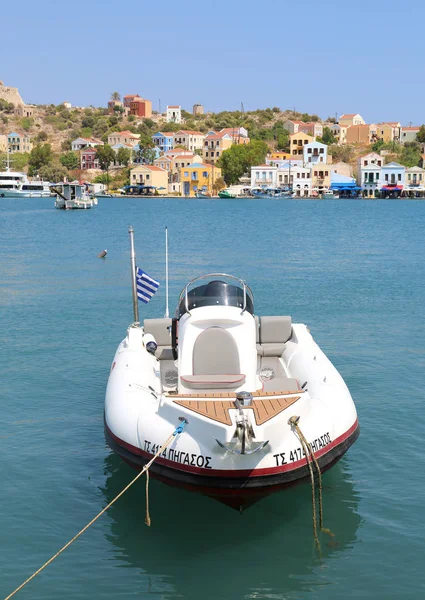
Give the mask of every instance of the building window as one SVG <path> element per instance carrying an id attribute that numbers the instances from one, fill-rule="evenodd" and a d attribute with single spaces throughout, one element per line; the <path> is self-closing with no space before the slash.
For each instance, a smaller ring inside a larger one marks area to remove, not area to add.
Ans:
<path id="1" fill-rule="evenodd" d="M 402 179 L 400 172 L 398 175 L 398 181 L 401 181 L 401 177 Z"/>
<path id="2" fill-rule="evenodd" d="M 389 178 L 388 174 L 385 174 L 385 181 L 388 182 Z"/>
<path id="3" fill-rule="evenodd" d="M 205 170 L 202 174 L 203 178 L 207 178 L 208 176 L 208 172 L 205 172 Z"/>
<path id="4" fill-rule="evenodd" d="M 311 154 L 312 153 L 312 149 L 310 148 L 307 149 L 308 154 Z"/>
<path id="5" fill-rule="evenodd" d="M 188 171 L 185 171 L 184 173 L 184 177 L 188 177 Z"/>
<path id="6" fill-rule="evenodd" d="M 323 154 L 324 153 L 324 149 L 322 148 L 320 148 L 319 151 L 319 153 Z"/>
<path id="7" fill-rule="evenodd" d="M 411 178 L 411 174 L 408 174 L 408 179 L 410 182 Z"/>
<path id="8" fill-rule="evenodd" d="M 368 161 L 366 159 L 364 162 L 364 166 L 367 166 L 368 165 Z"/>

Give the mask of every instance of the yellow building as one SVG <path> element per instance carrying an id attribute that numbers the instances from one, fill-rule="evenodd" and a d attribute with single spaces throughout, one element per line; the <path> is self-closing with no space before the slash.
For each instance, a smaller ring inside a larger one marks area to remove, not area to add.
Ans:
<path id="1" fill-rule="evenodd" d="M 224 132 L 217 133 L 212 131 L 207 134 L 204 140 L 203 155 L 203 161 L 214 164 L 219 160 L 223 152 L 231 147 L 233 143 L 232 137 L 228 133 Z"/>
<path id="2" fill-rule="evenodd" d="M 288 150 L 288 152 L 282 151 L 275 151 L 270 154 L 270 160 L 272 161 L 287 160 L 291 158 L 291 154 Z"/>
<path id="3" fill-rule="evenodd" d="M 213 195 L 216 193 L 215 186 L 217 179 L 221 178 L 221 169 L 211 164 L 201 163 L 195 163 L 186 167 L 181 170 L 181 183 L 182 195 L 188 197 L 193 197 L 200 193 L 207 195 Z"/>
<path id="4" fill-rule="evenodd" d="M 312 169 L 312 188 L 313 192 L 322 193 L 331 186 L 331 165 L 315 165 Z"/>
<path id="5" fill-rule="evenodd" d="M 290 138 L 290 151 L 291 157 L 298 156 L 303 157 L 303 151 L 304 145 L 308 144 L 313 142 L 315 138 L 309 135 L 302 132 L 298 132 L 293 134 L 289 136 Z"/>
<path id="6" fill-rule="evenodd" d="M 383 122 L 377 126 L 377 135 L 378 139 L 383 141 L 387 143 L 400 140 L 400 130 L 401 126 L 399 122 Z"/>
<path id="7" fill-rule="evenodd" d="M 156 188 L 161 194 L 162 194 L 168 190 L 168 172 L 165 170 L 155 165 L 139 165 L 130 170 L 130 185 L 142 185 Z"/>

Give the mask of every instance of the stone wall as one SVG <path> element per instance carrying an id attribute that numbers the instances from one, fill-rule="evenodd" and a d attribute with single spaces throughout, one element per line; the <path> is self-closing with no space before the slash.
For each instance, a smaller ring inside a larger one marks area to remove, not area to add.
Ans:
<path id="1" fill-rule="evenodd" d="M 15 106 L 24 105 L 24 103 L 19 93 L 18 88 L 7 86 L 4 85 L 2 81 L 0 81 L 0 98 L 6 101 L 14 104 Z"/>

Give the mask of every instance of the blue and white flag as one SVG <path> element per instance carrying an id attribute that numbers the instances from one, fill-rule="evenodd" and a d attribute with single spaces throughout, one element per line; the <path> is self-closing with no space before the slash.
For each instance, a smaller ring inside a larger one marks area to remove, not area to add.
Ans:
<path id="1" fill-rule="evenodd" d="M 160 284 L 141 269 L 136 266 L 136 281 L 137 295 L 138 299 L 147 304 L 153 296 L 157 290 Z"/>

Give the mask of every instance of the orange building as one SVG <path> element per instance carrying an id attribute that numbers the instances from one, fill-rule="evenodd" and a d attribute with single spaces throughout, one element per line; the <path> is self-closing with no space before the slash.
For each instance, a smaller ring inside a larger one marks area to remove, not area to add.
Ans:
<path id="1" fill-rule="evenodd" d="M 135 116 L 149 118 L 152 116 L 152 105 L 151 101 L 142 98 L 137 96 L 131 100 L 130 105 L 130 114 Z"/>

